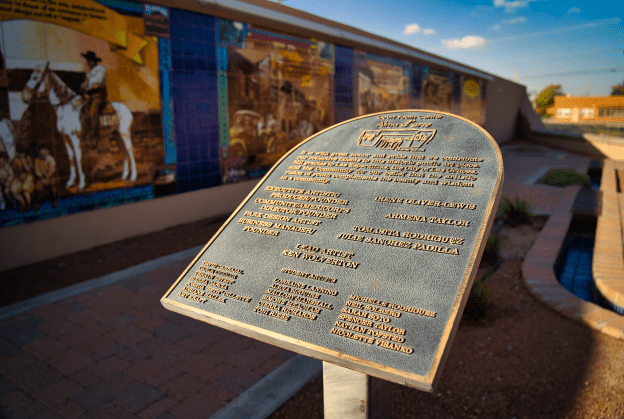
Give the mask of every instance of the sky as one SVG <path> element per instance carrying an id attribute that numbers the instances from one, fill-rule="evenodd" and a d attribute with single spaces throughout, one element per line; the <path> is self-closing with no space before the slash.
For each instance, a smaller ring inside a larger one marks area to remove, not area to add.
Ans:
<path id="1" fill-rule="evenodd" d="M 624 1 L 606 0 L 583 1 L 541 0 L 493 0 L 471 1 L 430 0 L 283 0 L 282 4 L 367 31 L 510 80 L 516 80 L 527 87 L 530 98 L 550 84 L 561 84 L 563 93 L 575 96 L 609 96 L 612 86 L 624 82 Z"/>

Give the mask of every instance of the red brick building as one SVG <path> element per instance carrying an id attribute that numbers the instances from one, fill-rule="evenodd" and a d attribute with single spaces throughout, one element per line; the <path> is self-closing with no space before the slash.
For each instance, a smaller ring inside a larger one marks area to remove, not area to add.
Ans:
<path id="1" fill-rule="evenodd" d="M 624 123 L 624 96 L 590 97 L 579 97 L 555 96 L 554 106 L 547 111 L 558 121 L 581 122 L 614 123 Z"/>

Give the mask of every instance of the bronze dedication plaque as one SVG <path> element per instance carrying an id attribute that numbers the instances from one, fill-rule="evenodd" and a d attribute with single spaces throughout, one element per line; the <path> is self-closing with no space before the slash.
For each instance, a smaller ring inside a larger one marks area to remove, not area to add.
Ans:
<path id="1" fill-rule="evenodd" d="M 473 122 L 447 113 L 421 110 L 407 110 L 373 114 L 340 123 L 303 141 L 276 164 L 221 228 L 160 301 L 166 308 L 262 341 L 387 380 L 430 391 L 439 376 L 466 301 L 497 207 L 503 183 L 503 165 L 499 148 L 490 135 Z"/>

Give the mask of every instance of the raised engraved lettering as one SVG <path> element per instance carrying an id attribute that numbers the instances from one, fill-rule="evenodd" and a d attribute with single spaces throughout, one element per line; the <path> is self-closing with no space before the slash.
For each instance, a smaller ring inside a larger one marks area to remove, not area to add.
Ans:
<path id="1" fill-rule="evenodd" d="M 220 265 L 209 262 L 203 262 L 202 265 L 222 270 L 221 271 L 213 270 L 211 271 L 218 275 L 229 277 L 233 279 L 237 279 L 237 275 L 234 274 L 241 274 L 244 272 L 241 270 L 235 269 Z M 222 271 L 227 271 L 232 272 L 234 273 L 230 273 L 222 272 Z"/>
<path id="2" fill-rule="evenodd" d="M 249 232 L 274 236 L 278 236 L 279 235 L 279 231 L 262 228 L 247 226 L 243 227 L 243 231 Z"/>
<path id="3" fill-rule="evenodd" d="M 249 303 L 252 299 L 249 297 L 238 295 L 231 292 L 225 291 L 221 294 L 225 297 L 231 298 L 242 302 Z"/>
<path id="4" fill-rule="evenodd" d="M 365 326 L 369 327 L 373 325 L 373 321 L 367 320 L 361 318 L 350 316 L 346 314 L 339 314 L 338 319 L 348 321 L 352 323 L 356 323 Z"/>
<path id="5" fill-rule="evenodd" d="M 271 222 L 262 221 L 258 220 L 243 218 L 239 218 L 238 223 L 260 226 L 269 228 L 273 226 L 273 223 Z"/>
<path id="6" fill-rule="evenodd" d="M 457 248 L 453 248 L 441 246 L 430 245 L 426 245 L 418 243 L 415 243 L 413 248 L 416 250 L 434 252 L 452 255 L 459 255 L 459 251 Z"/>
<path id="7" fill-rule="evenodd" d="M 340 233 L 337 237 L 337 238 L 346 240 L 350 240 L 354 241 L 363 242 L 365 237 L 351 234 L 344 233 Z"/>
<path id="8" fill-rule="evenodd" d="M 403 232 L 402 237 L 412 239 L 418 240 L 431 241 L 441 243 L 445 243 L 457 245 L 463 245 L 464 242 L 464 238 L 446 237 L 448 236 L 431 235 L 427 234 L 410 232 Z"/>
<path id="9" fill-rule="evenodd" d="M 395 311 L 380 307 L 369 305 L 364 306 L 364 310 L 370 311 L 381 314 L 386 315 L 397 318 L 401 318 L 401 312 Z"/>
<path id="10" fill-rule="evenodd" d="M 420 315 L 430 317 L 436 317 L 437 312 L 434 312 L 427 310 L 420 309 L 399 304 L 392 303 L 388 303 L 388 307 L 393 309 L 403 311 L 407 313 L 417 314 Z"/>
<path id="11" fill-rule="evenodd" d="M 330 277 L 299 271 L 286 268 L 282 268 L 281 271 L 283 273 L 302 277 L 320 281 L 332 283 L 336 283 L 338 279 Z"/>
<path id="12" fill-rule="evenodd" d="M 407 221 L 426 222 L 426 217 L 422 216 L 416 215 L 398 214 L 390 213 L 385 216 L 385 218 L 390 219 L 394 219 Z"/>
<path id="13" fill-rule="evenodd" d="M 463 187 L 474 187 L 474 184 L 472 183 L 467 183 L 458 181 L 456 182 L 447 181 L 443 181 L 440 183 L 444 186 Z"/>
<path id="14" fill-rule="evenodd" d="M 413 353 L 413 349 L 412 348 L 397 344 L 377 339 L 376 338 L 375 343 L 378 347 L 379 346 L 399 352 L 408 354 L 412 354 Z"/>
<path id="15" fill-rule="evenodd" d="M 354 231 L 358 232 L 383 235 L 398 237 L 400 236 L 399 232 L 395 230 L 385 229 L 374 228 L 370 227 L 358 226 L 354 226 L 353 229 Z"/>
<path id="16" fill-rule="evenodd" d="M 327 213 L 316 211 L 299 210 L 299 209 L 284 208 L 267 205 L 262 205 L 261 210 L 274 212 L 291 214 L 296 215 L 300 215 L 316 217 L 321 218 L 334 219 L 338 218 L 336 214 Z"/>
<path id="17" fill-rule="evenodd" d="M 348 300 L 345 304 L 345 306 L 352 307 L 358 309 L 363 309 L 363 305 L 364 304 L 355 302 L 349 301 Z"/>
<path id="18" fill-rule="evenodd" d="M 372 338 L 362 335 L 348 331 L 339 328 L 331 327 L 333 328 L 329 331 L 333 334 L 334 334 L 365 343 L 369 344 L 373 344 L 375 340 L 376 339 Z"/>
<path id="19" fill-rule="evenodd" d="M 405 335 L 406 335 L 406 331 L 407 330 L 396 327 L 381 323 L 374 323 L 373 326 L 377 329 L 396 334 Z"/>
<path id="20" fill-rule="evenodd" d="M 302 252 L 298 252 L 292 251 L 286 249 L 281 252 L 282 257 L 283 256 L 285 256 L 294 258 L 298 258 L 301 256 Z"/>
<path id="21" fill-rule="evenodd" d="M 464 220 L 456 220 L 444 218 L 436 217 L 429 217 L 429 223 L 440 224 L 456 226 L 465 227 L 470 227 L 470 221 Z"/>
<path id="22" fill-rule="evenodd" d="M 405 249 L 411 248 L 413 243 L 405 241 L 401 241 L 374 237 L 366 237 L 364 241 L 366 243 L 382 245 L 403 248 L 407 248 Z"/>
<path id="23" fill-rule="evenodd" d="M 339 327 L 356 332 L 362 333 L 366 333 L 368 330 L 367 328 L 357 325 L 355 325 L 348 323 L 337 320 L 333 325 Z"/>
<path id="24" fill-rule="evenodd" d="M 398 336 L 394 335 L 381 331 L 373 329 L 368 329 L 366 333 L 375 337 L 401 343 L 405 342 L 405 338 L 401 336 Z"/>
<path id="25" fill-rule="evenodd" d="M 294 232 L 312 235 L 318 230 L 305 227 L 301 227 L 297 226 L 276 223 L 273 225 L 273 229 L 274 228 L 282 230 Z"/>
<path id="26" fill-rule="evenodd" d="M 316 314 L 309 313 L 304 311 L 298 310 L 294 308 L 288 307 L 281 307 L 282 311 L 282 312 L 286 313 L 300 317 L 311 320 L 316 320 L 317 316 Z"/>
<path id="27" fill-rule="evenodd" d="M 357 269 L 360 263 L 346 260 L 337 259 L 304 253 L 302 256 L 302 259 L 314 262 L 323 263 L 331 265 L 343 267 L 353 269 Z"/>
<path id="28" fill-rule="evenodd" d="M 350 300 L 371 304 L 377 305 L 383 307 L 387 307 L 388 303 L 386 302 L 371 298 L 361 296 L 352 294 L 349 296 L 349 300 Z"/>
<path id="29" fill-rule="evenodd" d="M 332 249 L 322 249 L 320 253 L 320 254 L 325 255 L 334 256 L 347 259 L 351 259 L 355 254 L 356 253 L 343 251 Z"/>

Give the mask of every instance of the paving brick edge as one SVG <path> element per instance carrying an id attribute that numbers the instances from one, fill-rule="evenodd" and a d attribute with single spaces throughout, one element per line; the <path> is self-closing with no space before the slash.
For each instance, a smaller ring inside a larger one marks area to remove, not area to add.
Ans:
<path id="1" fill-rule="evenodd" d="M 52 303 L 81 293 L 89 291 L 127 279 L 133 276 L 137 276 L 156 269 L 167 264 L 179 261 L 186 260 L 190 263 L 193 258 L 200 252 L 203 246 L 198 246 L 180 252 L 162 257 L 133 266 L 129 268 L 63 288 L 53 291 L 1 308 L 0 309 L 0 320 L 2 320 L 48 303 Z M 172 283 L 176 279 L 172 277 Z"/>
<path id="2" fill-rule="evenodd" d="M 211 415 L 208 419 L 265 419 L 299 391 L 307 382 L 322 372 L 322 361 L 302 355 L 295 355 L 255 384 L 223 408 Z"/>
<path id="3" fill-rule="evenodd" d="M 593 257 L 592 271 L 597 289 L 601 295 L 614 310 L 620 313 L 624 312 L 624 260 L 622 234 L 622 226 L 624 222 L 624 194 L 617 192 L 617 181 L 616 170 L 624 169 L 624 162 L 616 162 L 609 159 L 604 162 L 600 189 L 601 195 L 601 211 L 597 221 L 596 240 Z"/>
<path id="4" fill-rule="evenodd" d="M 594 303 L 580 299 L 566 289 L 560 284 L 555 275 L 554 267 L 567 233 L 572 217 L 571 209 L 575 198 L 581 186 L 567 186 L 564 191 L 559 202 L 552 212 L 541 233 L 526 256 L 522 266 L 522 271 L 525 287 L 541 302 L 565 316 L 613 337 L 624 340 L 624 317 L 619 315 L 612 311 L 605 309 Z"/>

